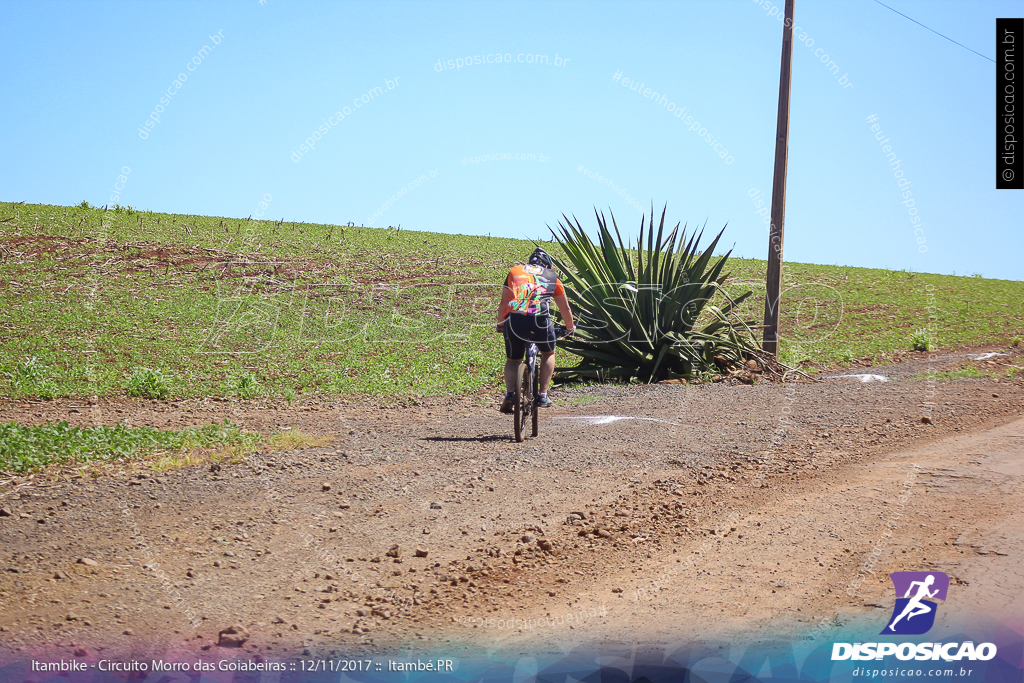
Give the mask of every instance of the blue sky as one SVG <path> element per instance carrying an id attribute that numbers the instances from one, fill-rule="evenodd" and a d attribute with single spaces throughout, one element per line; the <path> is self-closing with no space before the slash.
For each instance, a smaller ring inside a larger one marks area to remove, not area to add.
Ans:
<path id="1" fill-rule="evenodd" d="M 267 216 L 297 221 L 368 224 L 418 230 L 537 238 L 565 212 L 593 227 L 593 207 L 613 210 L 621 226 L 635 234 L 642 206 L 669 204 L 669 218 L 717 229 L 727 223 L 726 240 L 740 256 L 765 258 L 768 235 L 748 193 L 770 194 L 782 25 L 769 12 L 767 0 L 628 3 L 293 2 L 248 0 L 241 2 L 1 2 L 0 45 L 5 102 L 0 115 L 4 162 L 0 167 L 0 199 L 49 203 L 107 203 L 123 166 L 129 168 L 120 203 L 160 211 L 246 217 L 269 195 Z M 795 261 L 1022 279 L 1022 193 L 994 189 L 994 65 L 869 0 L 797 0 L 797 23 L 805 37 L 794 44 L 785 259 Z M 1021 2 L 891 0 L 885 4 L 992 58 L 996 17 L 1020 16 Z M 907 206 L 868 120 L 871 114 L 884 133 L 911 188 L 914 207 Z M 169 87 L 173 94 L 145 139 L 138 133 Z M 337 112 L 343 113 L 302 157 L 292 154 Z M 691 115 L 712 138 L 711 144 L 684 122 Z M 477 56 L 483 63 L 452 69 L 438 67 Z M 663 105 L 640 92 L 649 88 L 669 98 Z M 611 188 L 579 168 L 613 181 Z M 678 119 L 667 107 L 686 108 Z"/>

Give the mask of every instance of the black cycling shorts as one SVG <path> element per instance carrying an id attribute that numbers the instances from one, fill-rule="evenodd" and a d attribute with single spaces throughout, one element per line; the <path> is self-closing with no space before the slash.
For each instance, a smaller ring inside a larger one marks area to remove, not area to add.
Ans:
<path id="1" fill-rule="evenodd" d="M 545 353 L 554 352 L 556 339 L 554 327 L 549 316 L 510 313 L 505 319 L 504 334 L 507 359 L 521 360 L 525 357 L 527 345 L 531 342 L 536 343 L 540 352 Z"/>

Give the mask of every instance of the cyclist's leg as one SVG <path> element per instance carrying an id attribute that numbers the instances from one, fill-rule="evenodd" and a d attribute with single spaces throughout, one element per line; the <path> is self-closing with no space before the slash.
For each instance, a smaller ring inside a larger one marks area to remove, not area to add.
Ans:
<path id="1" fill-rule="evenodd" d="M 547 353 L 543 352 L 540 355 L 540 393 L 547 394 L 549 389 L 555 367 L 555 351 Z"/>
<path id="2" fill-rule="evenodd" d="M 506 319 L 504 329 L 504 339 L 506 355 L 506 362 L 504 368 L 504 379 L 507 392 L 514 392 L 518 373 L 526 351 L 527 343 L 523 338 L 522 332 L 517 329 L 520 323 L 519 317 L 510 314 Z"/>
<path id="3" fill-rule="evenodd" d="M 511 412 L 517 380 L 526 350 L 526 343 L 514 329 L 518 322 L 518 318 L 510 314 L 506 319 L 504 330 L 504 335 L 506 351 L 506 361 L 503 372 L 506 391 L 501 408 L 502 412 Z"/>
<path id="4" fill-rule="evenodd" d="M 523 361 L 520 359 L 507 358 L 504 368 L 504 380 L 506 389 L 506 393 L 514 392 L 515 390 L 517 376 Z"/>
<path id="5" fill-rule="evenodd" d="M 540 353 L 540 393 L 546 395 L 549 389 L 555 367 L 555 345 L 556 337 L 553 325 L 548 318 L 546 329 L 541 330 L 540 337 L 537 342 Z"/>

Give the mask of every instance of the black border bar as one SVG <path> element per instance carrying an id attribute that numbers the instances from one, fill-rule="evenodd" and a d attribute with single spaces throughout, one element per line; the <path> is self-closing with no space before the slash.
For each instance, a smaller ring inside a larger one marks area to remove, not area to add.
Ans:
<path id="1" fill-rule="evenodd" d="M 1024 97 L 1024 91 L 1016 92 L 1017 86 L 1021 84 L 1017 76 L 1022 73 L 1021 64 L 1024 53 L 1024 18 L 996 18 L 996 25 L 996 178 L 996 189 L 1024 189 L 1024 130 L 1021 126 L 1023 109 L 1021 103 L 1016 101 L 1017 96 Z"/>

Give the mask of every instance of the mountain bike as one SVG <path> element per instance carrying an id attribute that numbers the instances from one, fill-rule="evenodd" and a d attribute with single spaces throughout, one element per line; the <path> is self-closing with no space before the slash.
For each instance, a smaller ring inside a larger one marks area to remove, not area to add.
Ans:
<path id="1" fill-rule="evenodd" d="M 539 375 L 540 353 L 536 343 L 531 342 L 528 346 L 521 372 L 517 375 L 515 392 L 516 396 L 513 413 L 515 441 L 520 442 L 525 441 L 527 421 L 532 421 L 531 436 L 537 437 L 539 433 L 539 409 L 537 402 L 540 382 Z M 556 340 L 566 337 L 566 327 L 561 325 L 555 325 Z"/>

